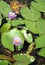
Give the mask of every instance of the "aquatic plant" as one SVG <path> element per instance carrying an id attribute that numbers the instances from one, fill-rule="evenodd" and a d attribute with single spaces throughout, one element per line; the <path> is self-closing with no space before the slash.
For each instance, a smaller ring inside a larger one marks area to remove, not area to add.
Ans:
<path id="1" fill-rule="evenodd" d="M 12 8 L 10 4 L 10 3 L 14 1 L 9 0 L 11 1 L 6 0 L 8 1 L 4 0 L 0 0 L 0 65 L 28 65 L 32 63 L 36 60 L 35 56 L 33 56 L 32 52 L 36 51 L 35 52 L 36 54 L 44 58 L 45 58 L 45 0 L 36 0 L 29 2 L 29 7 L 28 5 L 27 1 L 26 3 L 27 0 L 23 2 L 22 3 L 23 0 L 20 2 L 19 1 L 17 2 L 17 1 L 13 4 L 15 4 L 14 6 L 16 9 L 13 9 Z M 17 4 L 17 8 L 16 7 L 16 3 Z"/>

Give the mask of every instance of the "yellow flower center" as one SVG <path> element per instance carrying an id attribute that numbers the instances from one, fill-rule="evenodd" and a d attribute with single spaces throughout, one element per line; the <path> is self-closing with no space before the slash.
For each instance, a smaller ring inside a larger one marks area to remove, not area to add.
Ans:
<path id="1" fill-rule="evenodd" d="M 11 13 L 10 16 L 13 16 Z"/>
<path id="2" fill-rule="evenodd" d="M 19 42 L 19 40 L 16 40 L 16 42 Z"/>
<path id="3" fill-rule="evenodd" d="M 14 9 L 18 8 L 18 5 L 14 4 L 13 6 L 13 10 Z"/>

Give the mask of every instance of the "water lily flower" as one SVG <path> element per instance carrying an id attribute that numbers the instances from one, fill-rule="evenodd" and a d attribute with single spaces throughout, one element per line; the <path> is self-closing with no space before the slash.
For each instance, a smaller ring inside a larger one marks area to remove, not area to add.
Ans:
<path id="1" fill-rule="evenodd" d="M 18 37 L 17 37 L 13 39 L 13 43 L 16 47 L 17 46 L 22 44 L 22 40 Z"/>
<path id="2" fill-rule="evenodd" d="M 8 18 L 11 19 L 17 18 L 16 17 L 17 15 L 13 12 L 9 12 L 8 14 Z"/>

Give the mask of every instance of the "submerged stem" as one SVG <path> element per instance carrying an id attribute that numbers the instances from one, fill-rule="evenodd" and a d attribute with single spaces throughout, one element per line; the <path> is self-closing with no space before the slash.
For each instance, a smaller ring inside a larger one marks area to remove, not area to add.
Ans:
<path id="1" fill-rule="evenodd" d="M 16 61 L 12 58 L 14 57 L 10 57 L 2 54 L 0 56 L 0 60 L 7 60 L 14 63 Z"/>

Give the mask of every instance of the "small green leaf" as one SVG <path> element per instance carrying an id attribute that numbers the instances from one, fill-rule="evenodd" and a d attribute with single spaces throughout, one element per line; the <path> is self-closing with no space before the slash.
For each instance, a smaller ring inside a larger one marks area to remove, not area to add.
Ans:
<path id="1" fill-rule="evenodd" d="M 29 11 L 28 7 L 25 7 L 21 9 L 21 13 L 24 18 L 26 19 L 30 19 L 30 9 Z"/>
<path id="2" fill-rule="evenodd" d="M 35 0 L 36 2 L 40 4 L 41 2 L 41 4 L 45 3 L 45 0 Z"/>
<path id="3" fill-rule="evenodd" d="M 36 48 L 40 48 L 45 47 L 45 35 L 43 35 L 39 37 L 35 40 L 36 44 Z"/>
<path id="4" fill-rule="evenodd" d="M 8 65 L 9 62 L 6 60 L 0 60 L 0 65 Z"/>
<path id="5" fill-rule="evenodd" d="M 30 12 L 30 20 L 35 21 L 39 19 L 41 15 L 40 12 L 31 7 Z"/>
<path id="6" fill-rule="evenodd" d="M 2 18 L 1 15 L 1 11 L 0 14 L 0 20 Z"/>
<path id="7" fill-rule="evenodd" d="M 26 19 L 25 23 L 26 21 L 26 25 L 28 29 L 34 33 L 38 33 L 37 28 L 36 22 L 33 22 L 29 20 L 27 21 Z"/>
<path id="8" fill-rule="evenodd" d="M 25 22 L 24 20 L 20 19 L 14 19 L 16 20 L 12 20 L 12 26 L 16 26 L 22 24 L 26 23 Z"/>
<path id="9" fill-rule="evenodd" d="M 45 1 L 43 0 L 44 1 L 41 0 L 41 1 L 39 0 L 37 0 L 37 3 L 33 2 L 32 1 L 31 6 L 41 12 L 45 12 Z M 42 3 L 40 2 L 42 1 L 42 2 Z"/>
<path id="10" fill-rule="evenodd" d="M 4 16 L 7 16 L 9 14 L 7 13 L 11 11 L 11 10 L 10 6 L 5 2 L 4 1 L 0 1 L 0 12 L 3 13 Z"/>
<path id="11" fill-rule="evenodd" d="M 10 49 L 12 52 L 14 49 L 12 42 L 12 38 L 8 33 L 4 33 L 2 37 L 2 43 L 4 47 Z"/>
<path id="12" fill-rule="evenodd" d="M 45 19 L 41 19 L 37 20 L 37 27 L 39 34 L 45 34 Z"/>
<path id="13" fill-rule="evenodd" d="M 9 30 L 11 26 L 9 23 L 5 23 L 1 28 L 1 34 L 5 33 L 5 32 L 9 31 Z"/>
<path id="14" fill-rule="evenodd" d="M 45 57 L 45 48 L 42 48 L 38 53 L 39 55 Z"/>
<path id="15" fill-rule="evenodd" d="M 29 43 L 31 43 L 33 41 L 31 33 L 27 34 L 25 29 L 24 29 L 20 32 L 22 32 L 24 36 L 26 41 Z"/>
<path id="16" fill-rule="evenodd" d="M 17 60 L 16 65 L 19 65 L 17 64 L 22 65 L 27 65 L 33 62 L 34 62 L 35 58 L 34 60 L 34 57 L 24 54 L 16 54 L 18 55 L 14 55 L 14 59 L 16 59 Z"/>

